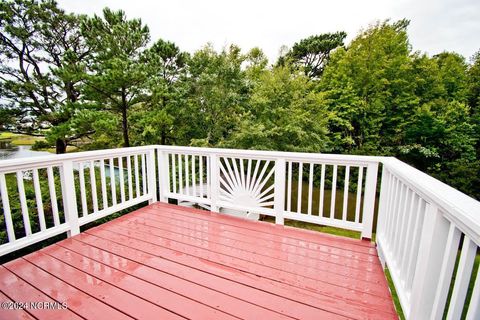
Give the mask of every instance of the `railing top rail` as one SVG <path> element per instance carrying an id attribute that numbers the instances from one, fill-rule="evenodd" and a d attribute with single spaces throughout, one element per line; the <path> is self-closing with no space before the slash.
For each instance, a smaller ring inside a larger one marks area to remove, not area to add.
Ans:
<path id="1" fill-rule="evenodd" d="M 196 147 L 172 146 L 160 145 L 156 145 L 155 147 L 161 150 L 172 152 L 183 152 L 208 155 L 209 154 L 215 154 L 226 155 L 234 157 L 247 157 L 269 159 L 283 158 L 287 160 L 300 161 L 316 161 L 335 162 L 341 164 L 362 164 L 377 163 L 381 162 L 382 157 L 376 156 L 350 155 L 315 153 L 296 152 L 274 151 L 253 150 L 237 149 L 210 148 Z"/>
<path id="2" fill-rule="evenodd" d="M 70 160 L 75 161 L 82 161 L 95 160 L 101 158 L 115 157 L 125 155 L 131 155 L 137 153 L 142 153 L 153 148 L 153 146 L 144 146 L 140 147 L 135 147 L 89 151 L 79 152 L 57 155 L 49 155 L 30 158 L 22 158 L 16 159 L 0 160 L 0 173 L 6 173 L 21 170 L 26 170 L 34 168 L 39 168 L 49 166 L 57 166 L 62 164 L 62 162 Z"/>
<path id="3" fill-rule="evenodd" d="M 468 235 L 478 244 L 480 244 L 480 202 L 442 182 L 415 168 L 395 158 L 383 158 L 382 161 L 386 168 L 403 180 L 409 187 L 420 195 L 426 200 L 438 206 L 440 210 L 444 213 L 446 218 L 453 222 L 463 232 Z"/>

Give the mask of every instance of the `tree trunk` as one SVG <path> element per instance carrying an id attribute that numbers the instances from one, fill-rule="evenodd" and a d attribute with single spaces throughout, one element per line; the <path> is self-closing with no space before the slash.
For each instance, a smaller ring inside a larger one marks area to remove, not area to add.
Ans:
<path id="1" fill-rule="evenodd" d="M 59 138 L 57 139 L 56 140 L 56 154 L 62 154 L 66 153 L 66 151 L 67 145 L 65 140 Z"/>
<path id="2" fill-rule="evenodd" d="M 166 134 L 165 130 L 162 130 L 161 133 L 161 145 L 166 145 Z"/>
<path id="3" fill-rule="evenodd" d="M 127 104 L 125 90 L 126 89 L 122 88 L 122 107 L 121 105 L 122 111 L 122 127 L 124 143 L 124 147 L 130 147 L 129 142 L 128 129 L 127 110 Z"/>

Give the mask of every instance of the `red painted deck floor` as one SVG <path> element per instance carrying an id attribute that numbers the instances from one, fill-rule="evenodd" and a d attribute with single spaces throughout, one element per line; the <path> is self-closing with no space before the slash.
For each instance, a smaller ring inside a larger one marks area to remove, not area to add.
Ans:
<path id="1" fill-rule="evenodd" d="M 261 222 L 255 222 L 209 212 L 166 204 L 156 203 L 28 255 L 0 266 L 0 300 L 23 302 L 67 302 L 67 309 L 32 309 L 20 311 L 0 309 L 1 319 L 147 319 L 397 319 L 388 287 L 374 245 L 364 241 L 338 237 Z"/>

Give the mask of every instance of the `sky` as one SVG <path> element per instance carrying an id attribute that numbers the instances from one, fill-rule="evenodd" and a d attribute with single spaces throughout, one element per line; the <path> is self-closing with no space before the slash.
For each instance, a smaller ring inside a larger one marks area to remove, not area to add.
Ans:
<path id="1" fill-rule="evenodd" d="M 218 50 L 233 43 L 238 45 L 245 51 L 254 47 L 260 47 L 273 63 L 279 55 L 280 48 L 284 45 L 291 47 L 295 42 L 312 35 L 330 32 L 343 31 L 347 32 L 346 45 L 361 31 L 377 21 L 388 19 L 395 21 L 407 17 L 411 22 L 408 30 L 410 42 L 414 51 L 420 51 L 432 55 L 445 51 L 454 51 L 461 54 L 468 59 L 480 48 L 480 0 L 335 0 L 331 1 L 311 0 L 243 0 L 239 1 L 223 0 L 156 0 L 58 0 L 59 6 L 69 12 L 100 15 L 104 7 L 124 10 L 128 18 L 141 18 L 143 23 L 149 25 L 152 41 L 160 38 L 173 42 L 184 51 L 193 52 L 210 43 Z"/>

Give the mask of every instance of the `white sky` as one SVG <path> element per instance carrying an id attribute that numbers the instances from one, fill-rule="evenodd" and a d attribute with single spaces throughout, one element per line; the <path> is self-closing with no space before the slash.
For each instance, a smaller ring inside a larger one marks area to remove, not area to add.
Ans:
<path id="1" fill-rule="evenodd" d="M 168 0 L 129 0 L 58 0 L 60 6 L 68 12 L 91 14 L 95 13 L 100 14 L 104 7 L 124 10 L 129 18 L 141 18 L 143 23 L 149 25 L 152 41 L 160 38 L 174 42 L 183 50 L 192 52 L 211 42 L 217 50 L 231 43 L 239 45 L 244 51 L 256 46 L 260 47 L 269 58 L 272 64 L 278 56 L 281 45 L 291 46 L 300 39 L 316 34 L 339 31 L 347 31 L 347 44 L 361 29 L 378 20 L 406 18 L 410 20 L 409 37 L 414 50 L 419 50 L 433 55 L 446 50 L 458 52 L 468 59 L 480 48 L 480 0 L 335 0 L 331 1 L 312 0 L 278 1 L 246 0 L 239 1 L 223 0 Z"/>

